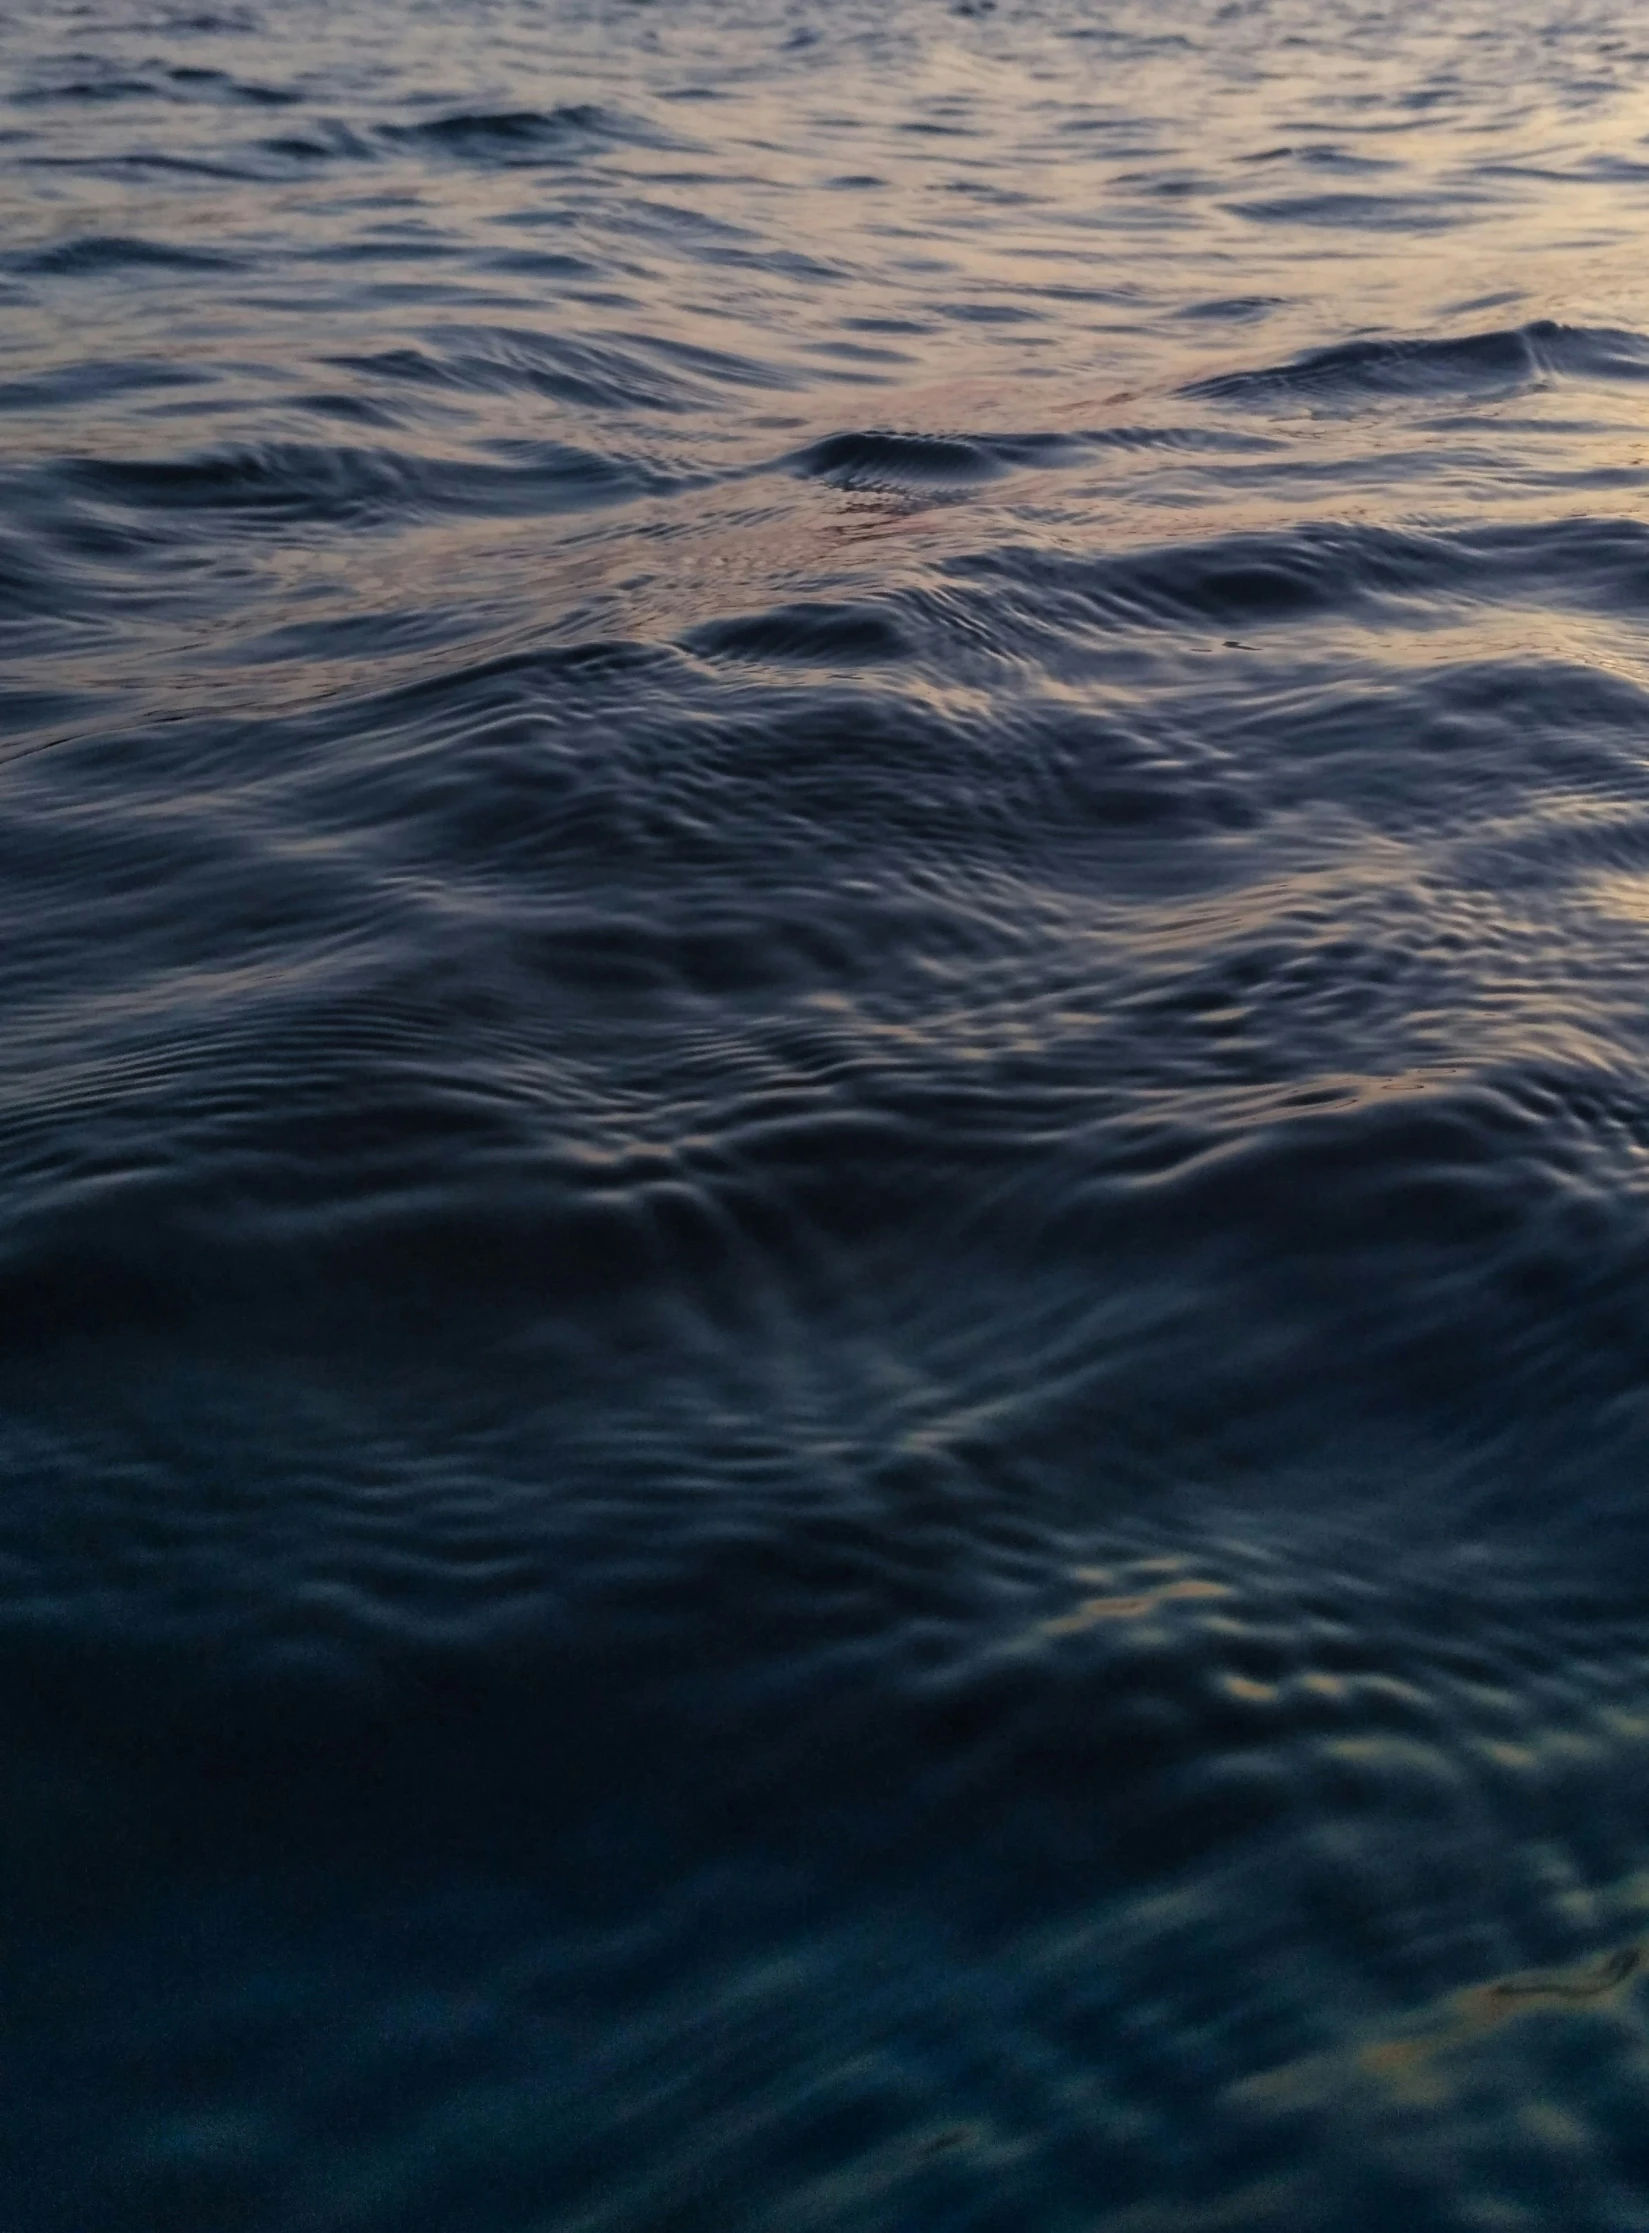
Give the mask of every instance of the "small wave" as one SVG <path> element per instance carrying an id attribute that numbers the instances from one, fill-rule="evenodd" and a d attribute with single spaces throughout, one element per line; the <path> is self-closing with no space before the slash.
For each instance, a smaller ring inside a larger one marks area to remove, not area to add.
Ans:
<path id="1" fill-rule="evenodd" d="M 22 159 L 29 167 L 49 171 L 64 171 L 111 176 L 118 180 L 150 174 L 185 180 L 248 182 L 257 180 L 263 175 L 258 168 L 246 164 L 179 155 L 151 148 L 111 154 L 29 155 Z"/>
<path id="2" fill-rule="evenodd" d="M 32 275 L 91 276 L 111 271 L 150 268 L 161 270 L 200 271 L 244 269 L 244 260 L 220 250 L 188 247 L 134 236 L 95 234 L 80 236 L 20 259 L 13 268 Z"/>
<path id="3" fill-rule="evenodd" d="M 301 96 L 290 89 L 254 81 L 239 80 L 224 71 L 194 66 L 177 66 L 169 69 L 166 74 L 169 84 L 193 95 L 237 102 L 259 107 L 287 106 L 297 102 Z"/>
<path id="4" fill-rule="evenodd" d="M 127 76 L 112 72 L 100 72 L 27 86 L 12 96 L 15 106 L 41 107 L 62 103 L 93 104 L 132 101 L 172 101 L 203 100 L 240 103 L 260 107 L 285 106 L 301 98 L 291 90 L 254 81 L 238 80 L 226 71 L 178 65 L 143 76 Z"/>
<path id="5" fill-rule="evenodd" d="M 1515 393 L 1549 379 L 1641 381 L 1649 378 L 1649 339 L 1628 330 L 1574 327 L 1543 319 L 1522 326 L 1445 339 L 1367 339 L 1309 351 L 1284 363 L 1231 372 L 1191 383 L 1179 392 L 1206 400 L 1264 405 L 1295 396 L 1312 401 L 1357 400 L 1369 397 L 1485 396 Z"/>
<path id="6" fill-rule="evenodd" d="M 1470 220 L 1475 213 L 1475 204 L 1457 197 L 1447 202 L 1432 196 L 1343 192 L 1278 197 L 1226 204 L 1231 213 L 1263 225 L 1295 225 L 1418 234 L 1446 231 Z"/>
<path id="7" fill-rule="evenodd" d="M 382 126 L 380 135 L 391 144 L 419 148 L 467 161 L 509 164 L 562 162 L 618 147 L 671 148 L 681 144 L 642 119 L 597 103 L 563 105 L 549 110 L 457 111 L 414 123 Z"/>
<path id="8" fill-rule="evenodd" d="M 116 396 L 197 384 L 205 375 L 189 368 L 150 361 L 105 362 L 93 360 L 65 365 L 45 376 L 0 384 L 0 412 L 73 408 Z"/>
<path id="9" fill-rule="evenodd" d="M 11 96 L 13 104 L 20 107 L 36 107 L 59 103 L 97 103 L 162 97 L 163 88 L 155 79 L 123 76 L 112 73 L 71 78 L 23 88 Z"/>
<path id="10" fill-rule="evenodd" d="M 1584 611 L 1642 611 L 1649 558 L 1649 530 L 1633 520 L 1581 519 L 1437 534 L 1325 522 L 1278 532 L 1233 535 L 1124 553 L 1081 556 L 1016 546 L 955 559 L 948 566 L 953 578 L 1001 584 L 1034 629 L 1076 626 L 1084 614 L 1106 626 L 1147 627 L 1197 625 L 1233 629 L 1333 616 L 1426 628 L 1472 604 L 1523 603 Z M 1006 631 L 1010 616 L 999 608 L 995 626 Z"/>
<path id="11" fill-rule="evenodd" d="M 791 457 L 788 463 L 799 476 L 826 481 L 847 489 L 913 489 L 980 484 L 1014 467 L 1058 463 L 1081 451 L 1078 439 L 1061 435 L 967 436 L 876 430 L 832 434 Z"/>
<path id="12" fill-rule="evenodd" d="M 639 352 L 611 344 L 520 328 L 489 329 L 448 329 L 438 350 L 407 345 L 370 356 L 343 356 L 330 360 L 342 369 L 394 384 L 484 394 L 527 393 L 590 409 L 639 409 L 676 411 L 716 401 L 704 382 L 680 378 Z"/>
<path id="13" fill-rule="evenodd" d="M 688 648 L 704 658 L 786 664 L 859 666 L 907 657 L 912 649 L 889 614 L 872 606 L 800 604 L 707 624 L 686 638 Z"/>
<path id="14" fill-rule="evenodd" d="M 283 161 L 306 165 L 333 160 L 372 160 L 377 150 L 370 141 L 339 119 L 311 119 L 299 130 L 268 136 L 257 143 L 261 151 Z"/>
<path id="15" fill-rule="evenodd" d="M 167 31 L 193 33 L 210 36 L 255 34 L 262 27 L 259 17 L 251 10 L 220 12 L 205 10 L 181 10 L 163 15 L 156 27 Z"/>
<path id="16" fill-rule="evenodd" d="M 872 431 L 833 435 L 809 447 L 792 460 L 795 469 L 805 477 L 831 481 L 845 487 L 886 487 L 907 484 L 979 482 L 991 478 L 998 469 L 986 446 L 963 438 Z"/>
<path id="17" fill-rule="evenodd" d="M 1245 162 L 1255 165 L 1279 162 L 1294 162 L 1308 168 L 1353 173 L 1389 172 L 1400 167 L 1394 160 L 1352 151 L 1329 143 L 1294 144 L 1290 143 L 1259 151 L 1244 158 Z"/>
<path id="18" fill-rule="evenodd" d="M 656 466 L 549 441 L 511 445 L 510 462 L 498 464 L 419 458 L 389 449 L 274 443 L 213 451 L 181 459 L 69 460 L 52 470 L 77 491 L 151 512 L 245 515 L 265 521 L 350 523 L 358 526 L 441 513 L 504 514 L 576 509 L 676 487 L 677 477 Z"/>
<path id="19" fill-rule="evenodd" d="M 494 251 L 485 257 L 485 269 L 498 274 L 562 281 L 574 279 L 592 280 L 598 277 L 600 267 L 585 257 L 565 252 L 546 250 L 519 249 Z"/>
<path id="20" fill-rule="evenodd" d="M 1183 320 L 1228 323 L 1258 323 L 1282 305 L 1283 297 L 1254 295 L 1219 297 L 1188 304 L 1176 314 Z"/>

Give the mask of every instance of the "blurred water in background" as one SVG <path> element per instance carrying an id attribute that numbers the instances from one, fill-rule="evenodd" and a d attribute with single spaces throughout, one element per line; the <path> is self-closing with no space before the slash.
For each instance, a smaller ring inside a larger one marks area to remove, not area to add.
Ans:
<path id="1" fill-rule="evenodd" d="M 53 0 L 0 12 L 0 2206 L 6 2233 L 1008 2233 L 1649 2226 L 1649 276 L 1649 41 L 1626 6 L 1473 0 L 1441 10 L 1309 0 L 703 0 L 180 8 Z"/>

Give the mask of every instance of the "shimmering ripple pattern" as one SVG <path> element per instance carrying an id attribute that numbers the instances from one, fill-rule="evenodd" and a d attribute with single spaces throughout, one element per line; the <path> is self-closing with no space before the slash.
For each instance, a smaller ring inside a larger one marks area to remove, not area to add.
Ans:
<path id="1" fill-rule="evenodd" d="M 1621 0 L 421 0 L 7 0 L 0 54 L 0 2228 L 15 2233 L 1607 2233 L 1649 2223 L 1649 39 Z"/>

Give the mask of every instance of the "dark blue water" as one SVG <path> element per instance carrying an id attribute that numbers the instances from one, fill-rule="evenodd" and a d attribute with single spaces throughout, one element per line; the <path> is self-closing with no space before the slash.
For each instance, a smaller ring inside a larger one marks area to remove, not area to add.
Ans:
<path id="1" fill-rule="evenodd" d="M 1649 40 L 1619 0 L 1353 6 L 1337 0 L 542 0 L 50 4 L 0 13 L 0 2213 L 6 2233 L 1368 2233 L 1649 2227 Z"/>

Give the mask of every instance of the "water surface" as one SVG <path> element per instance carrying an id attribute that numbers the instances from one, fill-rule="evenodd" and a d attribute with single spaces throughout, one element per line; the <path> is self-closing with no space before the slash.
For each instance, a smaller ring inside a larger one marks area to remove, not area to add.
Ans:
<path id="1" fill-rule="evenodd" d="M 1046 0 L 183 6 L 60 0 L 0 16 L 0 1890 L 0 2169 L 14 2233 L 1010 2233 L 1649 2226 L 1649 280 L 1649 41 L 1619 5 Z"/>

